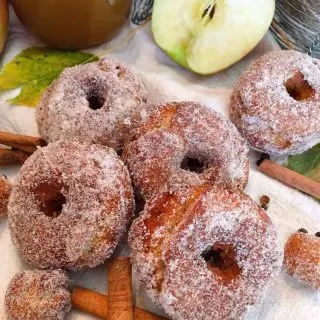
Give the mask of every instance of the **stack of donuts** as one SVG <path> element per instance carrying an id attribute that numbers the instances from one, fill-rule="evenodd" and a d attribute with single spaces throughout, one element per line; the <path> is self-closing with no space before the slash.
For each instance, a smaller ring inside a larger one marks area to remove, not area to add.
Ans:
<path id="1" fill-rule="evenodd" d="M 41 270 L 24 272 L 13 279 L 7 291 L 6 308 L 9 319 L 63 319 L 70 306 L 70 297 L 66 290 L 68 279 L 64 270 L 78 270 L 95 267 L 110 257 L 134 218 L 134 193 L 143 202 L 141 210 L 132 224 L 129 233 L 129 244 L 132 250 L 133 272 L 145 286 L 150 297 L 174 320 L 243 319 L 252 307 L 259 303 L 281 268 L 283 256 L 276 229 L 265 211 L 243 192 L 248 180 L 249 168 L 247 143 L 234 125 L 215 112 L 195 102 L 175 102 L 157 105 L 148 105 L 148 95 L 141 79 L 122 63 L 107 59 L 96 62 L 66 69 L 44 94 L 36 114 L 40 134 L 48 143 L 47 147 L 40 148 L 25 162 L 11 193 L 8 208 L 9 225 L 13 241 L 23 258 L 32 266 Z M 232 118 L 251 145 L 258 149 L 299 151 L 306 140 L 316 141 L 319 131 L 308 137 L 304 126 L 289 134 L 291 138 L 281 135 L 282 124 L 269 133 L 266 139 L 259 138 L 260 129 L 266 129 L 269 113 L 262 109 L 264 116 L 263 127 L 255 114 L 247 114 L 245 103 L 255 100 L 255 111 L 266 98 L 245 87 L 258 81 L 263 76 L 251 71 L 240 82 L 232 98 Z M 271 108 L 273 112 L 287 102 L 281 97 L 279 104 Z M 50 296 L 47 304 L 40 303 L 44 293 Z M 268 66 L 273 57 L 260 64 Z M 303 137 L 297 138 L 299 129 L 303 130 Z M 294 104 L 289 108 L 297 108 L 297 118 L 300 108 Z M 301 76 L 298 70 L 294 75 L 300 80 Z M 318 99 L 317 92 L 312 92 L 314 99 Z M 310 67 L 317 68 L 314 63 L 310 61 Z M 310 71 L 310 82 L 315 81 Z M 29 298 L 32 306 L 24 301 Z M 279 97 L 281 92 L 273 91 Z"/>

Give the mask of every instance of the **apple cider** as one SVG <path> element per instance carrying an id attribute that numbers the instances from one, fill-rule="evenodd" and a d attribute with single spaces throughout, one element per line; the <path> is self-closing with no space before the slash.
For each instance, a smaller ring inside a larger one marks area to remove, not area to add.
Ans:
<path id="1" fill-rule="evenodd" d="M 89 47 L 100 44 L 112 38 L 119 29 L 125 24 L 130 8 L 131 0 L 12 0 L 12 4 L 17 15 L 23 24 L 34 33 L 37 37 L 53 47 L 60 48 L 82 48 Z"/>

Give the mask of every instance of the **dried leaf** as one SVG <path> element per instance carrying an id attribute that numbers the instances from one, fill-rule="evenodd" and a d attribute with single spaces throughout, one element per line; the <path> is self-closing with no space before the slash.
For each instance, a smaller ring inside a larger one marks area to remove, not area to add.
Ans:
<path id="1" fill-rule="evenodd" d="M 32 47 L 24 50 L 12 60 L 4 66 L 0 72 L 0 90 L 8 90 L 21 87 L 21 91 L 19 95 L 10 101 L 15 104 L 30 106 L 36 106 L 40 98 L 42 93 L 50 84 L 65 68 L 98 60 L 98 57 L 92 54 L 69 50 L 57 50 L 41 47 Z"/>
<path id="2" fill-rule="evenodd" d="M 312 179 L 320 182 L 320 143 L 312 148 L 301 154 L 288 157 L 287 167 L 290 169 L 295 171 L 299 173 Z"/>

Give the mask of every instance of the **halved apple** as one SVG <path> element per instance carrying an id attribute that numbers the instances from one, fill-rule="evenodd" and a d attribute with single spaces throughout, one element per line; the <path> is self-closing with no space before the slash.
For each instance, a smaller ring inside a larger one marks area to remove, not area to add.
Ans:
<path id="1" fill-rule="evenodd" d="M 213 74 L 226 68 L 238 61 L 251 51 L 263 37 L 271 23 L 275 9 L 275 0 L 155 0 L 153 9 L 152 28 L 155 40 L 160 47 L 175 61 L 182 66 L 199 74 Z"/>
<path id="2" fill-rule="evenodd" d="M 6 39 L 8 26 L 8 4 L 7 0 L 0 0 L 0 53 L 1 53 L 4 47 Z"/>

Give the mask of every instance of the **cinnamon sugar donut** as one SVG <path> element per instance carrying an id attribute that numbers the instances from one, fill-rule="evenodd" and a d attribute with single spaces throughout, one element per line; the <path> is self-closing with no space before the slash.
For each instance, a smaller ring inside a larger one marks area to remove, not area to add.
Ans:
<path id="1" fill-rule="evenodd" d="M 11 189 L 11 185 L 7 179 L 6 177 L 1 174 L 0 175 L 0 218 L 6 215 L 7 214 L 7 210 L 8 200 L 10 195 Z"/>
<path id="2" fill-rule="evenodd" d="M 130 177 L 127 169 L 112 149 L 99 145 L 91 145 L 77 142 L 59 141 L 37 150 L 22 166 L 18 180 L 11 193 L 8 209 L 9 225 L 14 243 L 26 261 L 37 268 L 57 268 L 78 269 L 97 266 L 111 256 L 120 238 L 125 231 L 132 216 L 134 204 Z"/>
<path id="3" fill-rule="evenodd" d="M 62 270 L 42 271 L 38 270 L 36 271 L 26 271 L 16 274 L 9 284 L 6 294 L 5 301 L 6 314 L 9 320 L 61 320 L 65 319 L 65 315 L 71 310 L 71 293 L 67 290 L 69 285 L 69 279 L 66 273 Z"/>
<path id="4" fill-rule="evenodd" d="M 132 125 L 132 114 L 146 104 L 146 91 L 141 79 L 122 63 L 105 58 L 100 61 L 65 69 L 59 77 L 49 88 L 43 96 L 36 113 L 39 132 L 44 139 L 49 142 L 60 140 L 70 140 L 74 139 L 86 142 L 106 145 L 117 150 L 122 149 L 124 140 Z"/>
<path id="5" fill-rule="evenodd" d="M 148 198 L 156 193 L 186 185 L 199 185 L 205 182 L 243 189 L 247 183 L 249 166 L 247 154 L 248 150 L 244 141 L 234 126 L 229 122 L 225 120 L 217 113 L 199 104 L 191 102 L 180 102 L 146 107 L 140 114 L 142 124 L 133 130 L 131 138 L 132 142 L 125 147 L 123 158 L 128 166 L 135 184 L 142 195 Z"/>
<path id="6" fill-rule="evenodd" d="M 234 90 L 231 100 L 231 119 L 246 138 L 253 148 L 269 154 L 284 155 L 301 153 L 315 145 L 320 141 L 320 61 L 300 52 L 292 51 L 274 51 L 266 54 L 256 61 L 241 77 Z"/>
<path id="7" fill-rule="evenodd" d="M 296 232 L 289 238 L 287 242 L 285 247 L 284 264 L 285 268 L 289 275 L 301 280 L 315 288 L 320 289 L 320 238 L 315 236 L 310 235 L 300 232 Z"/>
<path id="8" fill-rule="evenodd" d="M 133 270 L 138 278 L 146 287 L 149 294 L 154 301 L 160 304 L 173 320 L 238 320 L 243 319 L 249 308 L 258 303 L 281 268 L 283 255 L 276 231 L 265 211 L 256 204 L 247 196 L 240 192 L 208 186 L 197 186 L 187 189 L 181 189 L 175 194 L 165 193 L 148 203 L 140 216 L 132 225 L 129 236 L 129 243 L 132 249 Z"/>

